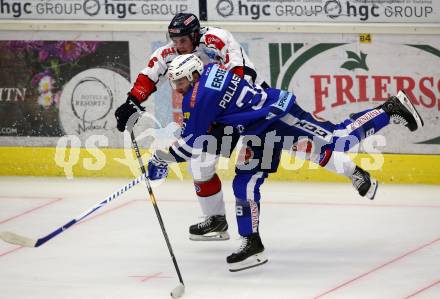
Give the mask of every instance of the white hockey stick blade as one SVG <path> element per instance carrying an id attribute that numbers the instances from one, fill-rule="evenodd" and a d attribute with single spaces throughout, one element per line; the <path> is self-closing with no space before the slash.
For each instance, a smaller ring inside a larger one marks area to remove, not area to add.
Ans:
<path id="1" fill-rule="evenodd" d="M 35 247 L 36 243 L 36 240 L 33 240 L 29 238 L 10 232 L 6 231 L 0 233 L 0 239 L 1 239 L 6 242 L 9 243 L 26 247 Z"/>
<path id="2" fill-rule="evenodd" d="M 182 283 L 180 284 L 171 291 L 171 294 L 170 294 L 173 299 L 180 298 L 183 294 L 185 290 L 185 287 Z"/>

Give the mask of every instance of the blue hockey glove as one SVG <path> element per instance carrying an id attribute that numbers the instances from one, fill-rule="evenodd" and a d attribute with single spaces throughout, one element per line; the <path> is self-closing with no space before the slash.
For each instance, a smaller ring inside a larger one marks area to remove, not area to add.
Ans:
<path id="1" fill-rule="evenodd" d="M 151 180 L 157 180 L 162 179 L 167 177 L 168 173 L 168 165 L 165 161 L 161 160 L 155 155 L 154 154 L 150 160 L 149 160 L 147 168 L 148 168 L 148 178 Z"/>

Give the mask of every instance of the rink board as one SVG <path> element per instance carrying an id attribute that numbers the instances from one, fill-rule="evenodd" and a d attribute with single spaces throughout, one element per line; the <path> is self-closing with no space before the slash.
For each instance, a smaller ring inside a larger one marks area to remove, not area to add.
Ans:
<path id="1" fill-rule="evenodd" d="M 20 176 L 65 176 L 69 175 L 61 165 L 70 165 L 72 170 L 70 175 L 76 177 L 131 177 L 137 174 L 137 162 L 131 151 L 125 152 L 121 149 L 100 149 L 96 152 L 80 148 L 60 153 L 56 153 L 56 148 L 48 147 L 0 147 L 0 175 L 5 176 L 15 175 Z M 410 155 L 388 154 L 379 155 L 365 154 L 359 154 L 352 157 L 356 163 L 371 172 L 380 181 L 386 183 L 413 183 L 440 184 L 440 155 Z M 287 153 L 283 153 L 281 163 L 277 173 L 270 175 L 271 180 L 290 181 L 288 180 L 303 181 L 342 182 L 348 181 L 345 178 L 329 172 L 313 164 L 298 159 L 293 162 Z M 221 159 L 219 165 L 219 174 L 224 178 L 231 179 L 234 174 L 234 158 L 229 160 Z M 171 169 L 169 178 L 190 178 L 186 163 L 177 168 Z M 146 151 L 143 155 L 145 163 L 149 155 Z M 379 164 L 383 156 L 383 165 Z M 371 163 L 375 168 L 368 167 Z"/>

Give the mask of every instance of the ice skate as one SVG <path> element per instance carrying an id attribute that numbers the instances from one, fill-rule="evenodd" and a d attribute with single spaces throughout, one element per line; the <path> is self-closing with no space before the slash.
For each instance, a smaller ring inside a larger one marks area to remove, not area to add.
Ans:
<path id="1" fill-rule="evenodd" d="M 368 172 L 364 170 L 357 166 L 352 176 L 352 181 L 353 185 L 357 191 L 358 191 L 360 196 L 365 196 L 371 200 L 373 200 L 375 196 L 378 187 L 378 183 L 376 179 L 372 178 Z"/>
<path id="2" fill-rule="evenodd" d="M 402 91 L 399 91 L 397 96 L 393 96 L 388 99 L 381 107 L 390 117 L 392 122 L 402 124 L 406 126 L 410 131 L 414 131 L 423 126 L 424 123 L 419 113 L 418 113 L 406 94 Z"/>
<path id="3" fill-rule="evenodd" d="M 255 233 L 247 237 L 243 237 L 242 244 L 238 250 L 227 257 L 227 262 L 229 267 L 229 271 L 235 272 L 247 269 L 261 265 L 267 262 L 268 260 L 264 253 L 264 247 L 261 241 L 260 237 L 258 233 Z"/>
<path id="4" fill-rule="evenodd" d="M 208 216 L 204 221 L 190 226 L 189 230 L 190 236 L 189 235 L 190 240 L 197 241 L 218 241 L 227 240 L 230 238 L 228 232 L 227 233 L 228 226 L 225 215 L 215 215 L 213 216 Z"/>

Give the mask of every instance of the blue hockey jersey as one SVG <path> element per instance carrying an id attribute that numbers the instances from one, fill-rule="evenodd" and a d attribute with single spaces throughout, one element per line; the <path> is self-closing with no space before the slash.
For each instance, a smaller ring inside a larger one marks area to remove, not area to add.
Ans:
<path id="1" fill-rule="evenodd" d="M 209 130 L 212 124 L 219 123 L 236 127 L 241 134 L 252 135 L 260 135 L 277 119 L 286 113 L 295 101 L 295 96 L 291 93 L 276 89 L 270 88 L 263 90 L 260 86 L 251 85 L 245 80 L 216 64 L 208 64 L 200 78 L 184 96 L 182 104 L 183 124 L 181 138 L 169 148 L 169 154 L 157 153 L 160 159 L 170 162 L 174 161 L 181 162 L 201 153 L 204 145 L 209 138 Z"/>

